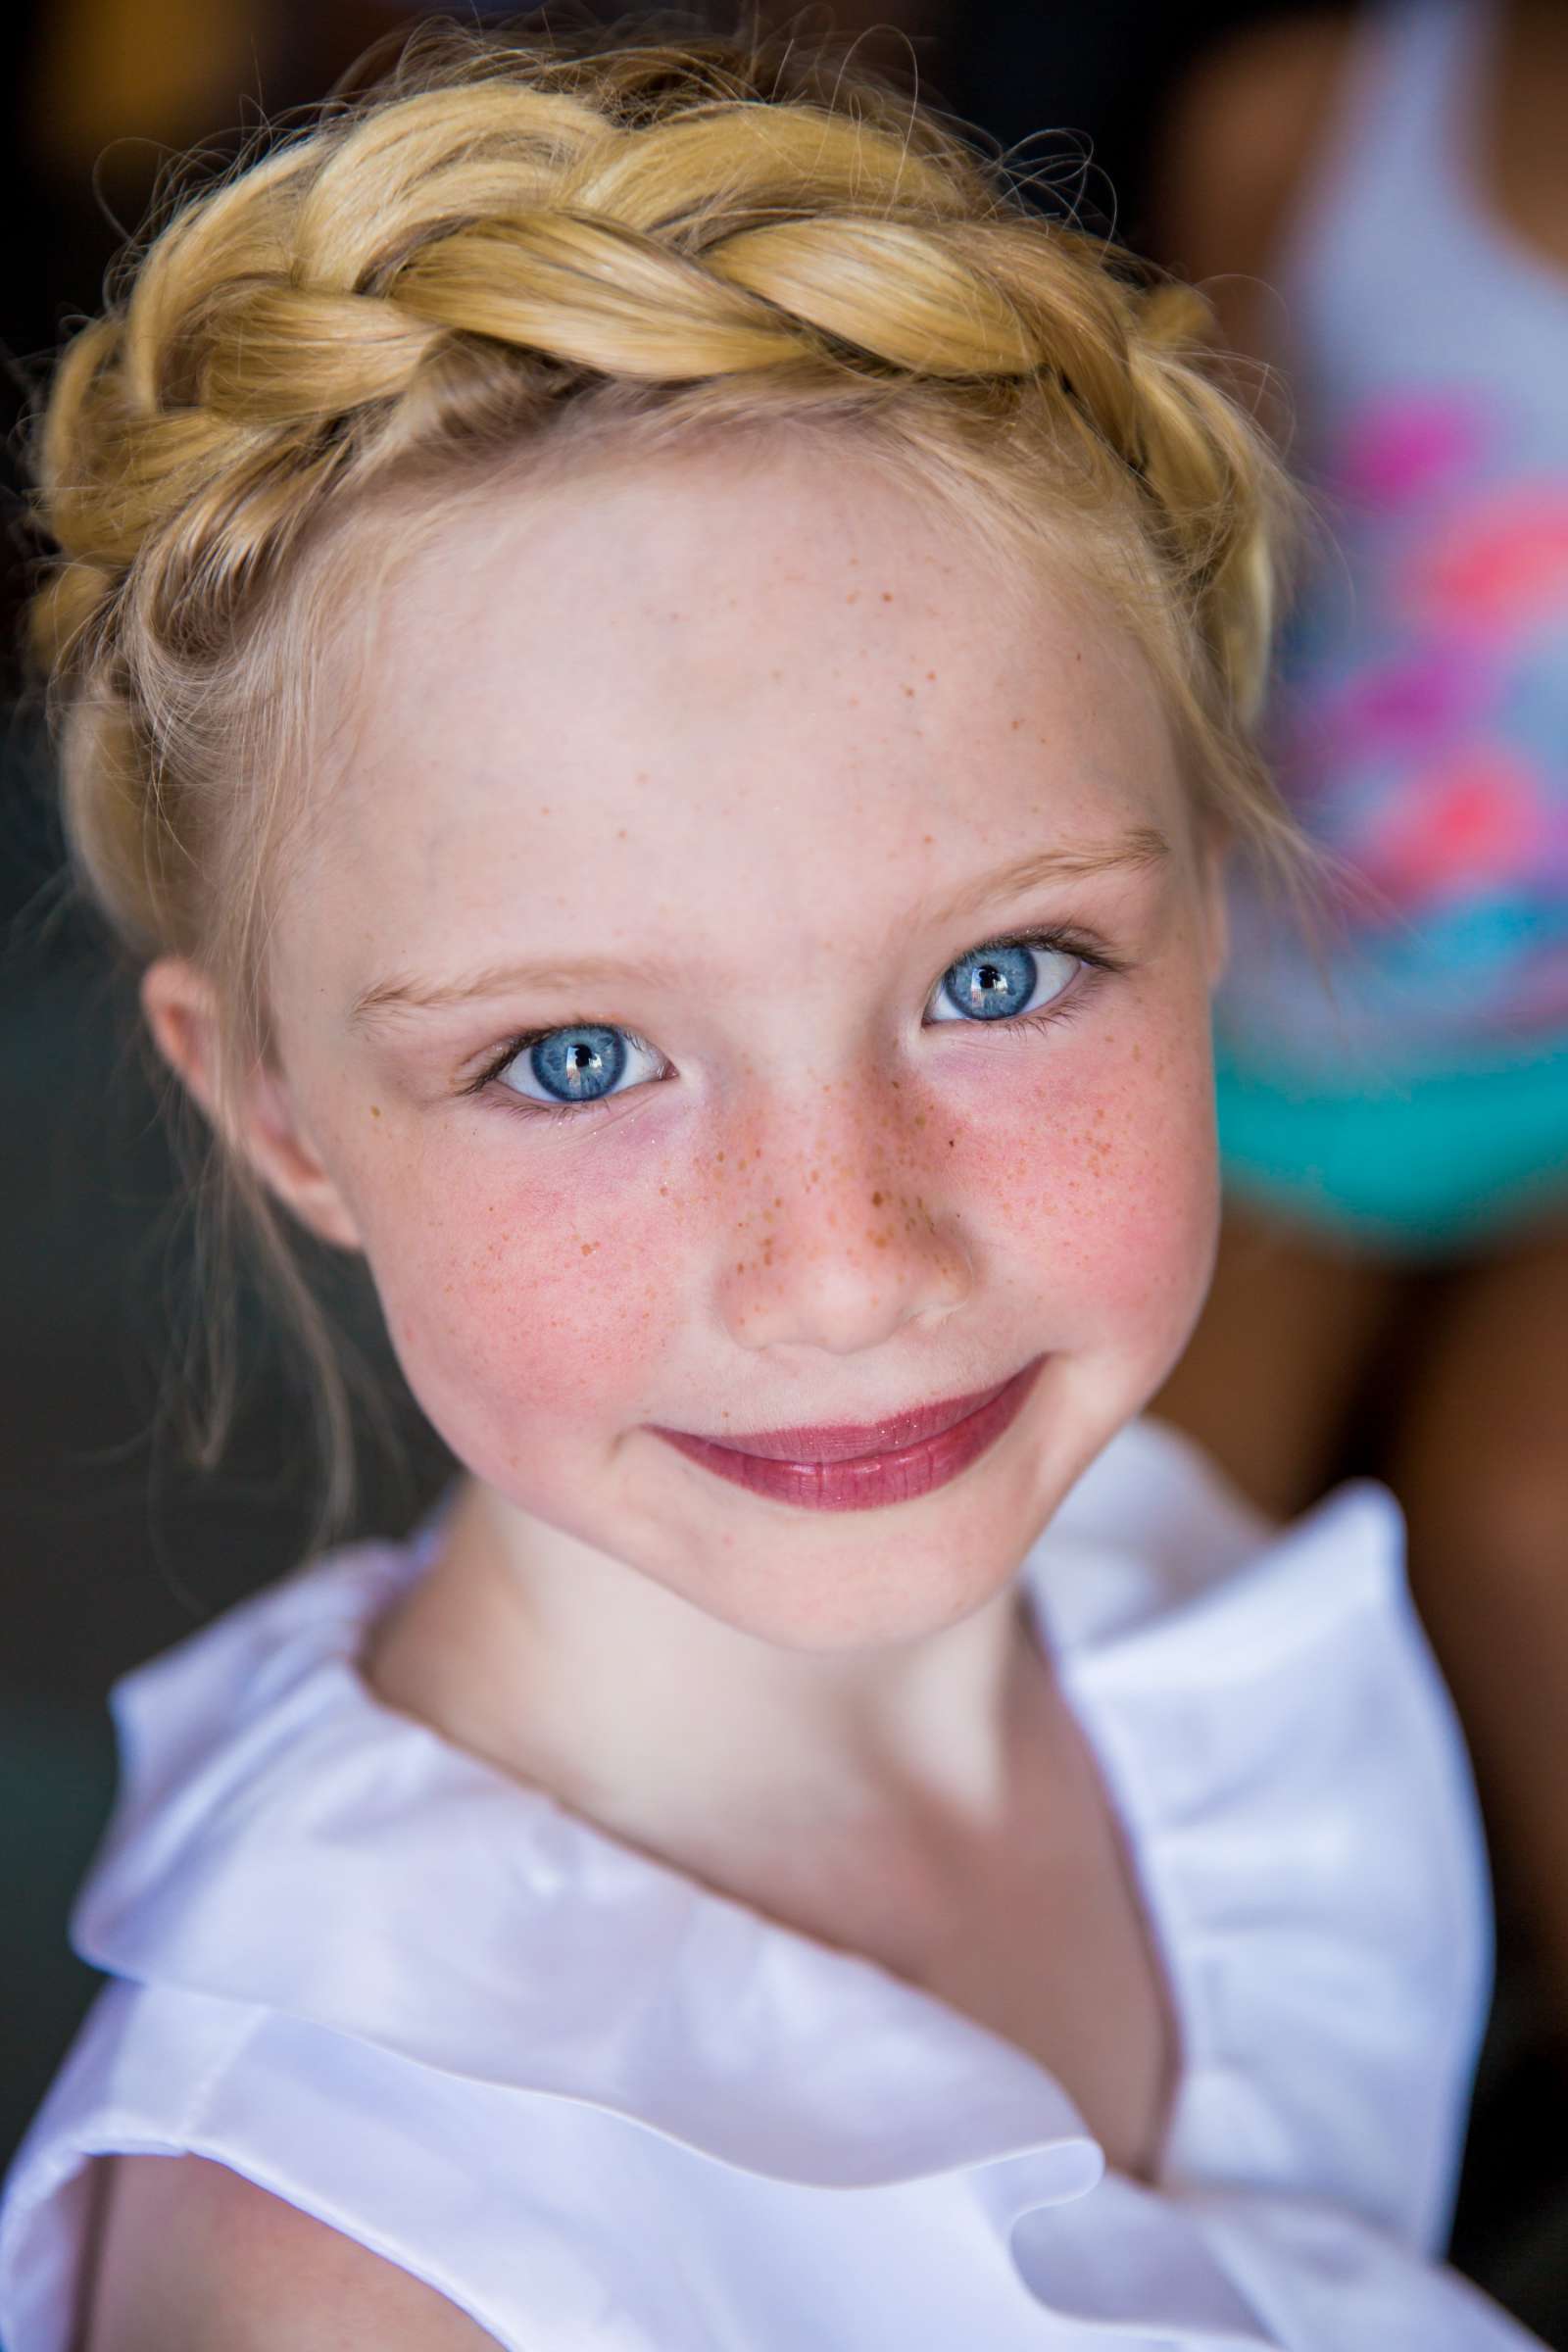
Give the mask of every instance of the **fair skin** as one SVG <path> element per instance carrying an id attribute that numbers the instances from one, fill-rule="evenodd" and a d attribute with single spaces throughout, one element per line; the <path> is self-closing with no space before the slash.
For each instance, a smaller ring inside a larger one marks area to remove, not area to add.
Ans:
<path id="1" fill-rule="evenodd" d="M 375 1695 L 632 1842 L 795 1929 L 871 1957 L 1013 2038 L 1054 2070 L 1125 2170 L 1153 2169 L 1177 2060 L 1163 1984 L 1102 1783 L 1018 1598 L 1018 1564 L 1071 1483 L 1165 1376 L 1192 1327 L 1211 1265 L 1216 1208 L 1205 1004 L 1222 950 L 1217 848 L 1197 823 L 1157 690 L 1132 639 L 1039 563 L 1013 595 L 981 546 L 854 455 L 782 443 L 615 464 L 460 510 L 384 596 L 371 660 L 318 786 L 310 842 L 279 904 L 270 978 L 275 1048 L 235 1113 L 232 1138 L 303 1223 L 368 1257 L 410 1383 L 468 1472 L 441 1557 L 362 1661 Z M 998 1384 L 1038 1361 L 1017 1416 L 951 1484 L 872 1509 L 816 1512 L 721 1479 L 660 1437 L 873 1420 Z M 197 2248 L 169 2180 L 196 2159 L 122 2159 L 103 2246 L 172 2236 L 210 2277 L 264 2191 L 225 2185 Z M 514 1040 L 573 1022 L 631 1034 L 622 1091 L 559 1111 L 528 1098 L 538 1059 Z M 215 1008 L 199 972 L 165 958 L 144 987 L 154 1033 L 195 1093 L 211 1101 Z M 1015 1020 L 943 1017 L 942 977 L 975 950 L 1024 933 L 1034 993 Z M 150 2234 L 120 2220 L 153 2171 L 167 2209 Z M 131 2319 L 96 2326 L 90 2352 L 135 2352 Z M 358 2252 L 340 2255 L 342 2315 L 358 2323 Z M 140 2309 L 137 2291 L 100 2287 L 100 2309 Z M 160 2344 L 199 2340 L 176 2312 Z"/>
<path id="2" fill-rule="evenodd" d="M 1559 1800 L 1568 1667 L 1568 1392 L 1561 1374 L 1561 1334 L 1568 1311 L 1568 1227 L 1560 1208 L 1531 1228 L 1503 1234 L 1440 1273 L 1239 1205 L 1227 1213 L 1215 1281 L 1197 1336 L 1157 1408 L 1195 1437 L 1266 1510 L 1289 1517 L 1312 1502 L 1335 1474 L 1355 1410 L 1375 1382 L 1395 1389 L 1378 1399 L 1390 1432 L 1383 1468 L 1408 1518 L 1412 1590 L 1465 1724 L 1495 1847 L 1542 1973 L 1551 2031 L 1568 2051 L 1568 1817 Z M 1209 286 L 1232 349 L 1291 372 L 1290 311 L 1265 283 L 1342 96 L 1357 24 L 1353 14 L 1309 14 L 1244 33 L 1205 60 L 1183 92 L 1166 136 L 1162 212 L 1166 260 Z M 1568 270 L 1568 153 L 1560 133 L 1568 86 L 1568 20 L 1555 0 L 1515 0 L 1495 13 L 1495 44 L 1453 169 L 1484 229 L 1544 274 Z M 1268 410 L 1283 427 L 1289 407 L 1276 391 Z"/>

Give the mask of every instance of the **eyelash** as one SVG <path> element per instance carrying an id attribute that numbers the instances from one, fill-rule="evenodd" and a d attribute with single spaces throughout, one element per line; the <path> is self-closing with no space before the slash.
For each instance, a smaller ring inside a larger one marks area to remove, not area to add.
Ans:
<path id="1" fill-rule="evenodd" d="M 1068 928 L 1015 932 L 989 938 L 966 950 L 956 961 L 1009 948 L 1067 955 L 1084 967 L 1083 975 L 1069 984 L 1063 996 L 1035 1011 L 992 1023 L 949 1023 L 942 1026 L 986 1028 L 991 1036 L 1018 1036 L 1074 1016 L 1106 979 L 1126 972 L 1129 964 L 1099 944 Z M 486 1093 L 517 1056 L 562 1029 L 590 1023 L 558 1022 L 516 1034 L 461 1091 L 469 1097 Z M 614 1096 L 596 1103 L 546 1105 L 507 1090 L 507 1107 L 528 1117 L 555 1122 L 580 1120 L 585 1112 L 604 1107 Z M 660 1051 L 636 1032 L 614 1023 L 635 1044 L 652 1053 Z"/>

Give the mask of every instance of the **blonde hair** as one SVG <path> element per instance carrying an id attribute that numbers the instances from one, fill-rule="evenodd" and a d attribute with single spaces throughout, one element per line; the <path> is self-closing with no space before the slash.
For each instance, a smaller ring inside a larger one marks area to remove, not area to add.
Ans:
<path id="1" fill-rule="evenodd" d="M 441 495 L 562 446 L 720 428 L 846 433 L 1002 542 L 1046 535 L 1105 594 L 1147 647 L 1166 687 L 1197 793 L 1230 826 L 1265 846 L 1289 835 L 1254 743 L 1291 495 L 1261 433 L 1205 361 L 1206 306 L 1077 228 L 1032 210 L 1000 171 L 922 110 L 798 49 L 618 42 L 595 52 L 444 27 L 415 36 L 392 71 L 361 97 L 329 103 L 175 212 L 61 358 L 38 438 L 36 514 L 60 552 L 34 603 L 34 641 L 50 672 L 68 835 L 83 881 L 134 956 L 178 952 L 212 973 L 231 1023 L 224 1060 L 235 1074 L 267 1051 L 265 951 L 270 898 L 299 797 L 283 793 L 311 725 L 311 657 L 327 633 L 332 572 L 368 542 L 353 520 L 389 512 L 394 485 Z M 348 1403 L 323 1319 L 255 1181 L 231 1165 L 230 1188 L 266 1243 L 322 1382 L 333 1520 L 351 1496 Z"/>

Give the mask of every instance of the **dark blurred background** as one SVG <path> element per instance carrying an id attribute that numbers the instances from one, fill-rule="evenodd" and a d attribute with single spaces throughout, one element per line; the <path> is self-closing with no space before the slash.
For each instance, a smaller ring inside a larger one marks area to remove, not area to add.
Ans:
<path id="1" fill-rule="evenodd" d="M 197 141 L 220 157 L 259 120 L 322 94 L 369 44 L 420 14 L 360 0 L 55 0 L 7 15 L 3 218 L 16 225 L 0 263 L 5 527 L 0 533 L 0 1211 L 5 1239 L 0 1322 L 0 2167 L 43 2090 L 92 1986 L 66 1944 L 66 1910 L 111 1800 L 114 1753 L 104 1695 L 113 1679 L 295 1560 L 310 1529 L 310 1430 L 298 1386 L 254 1298 L 242 1309 L 245 1384 L 235 1442 L 219 1477 L 186 1466 L 169 1367 L 190 1336 L 192 1237 L 151 1071 L 137 1040 L 132 988 L 64 885 L 45 748 L 17 654 L 28 561 L 23 511 L 26 416 L 63 330 L 98 304 L 106 262 L 139 220 L 168 158 Z M 1136 248 L 1160 252 L 1152 183 L 1156 125 L 1193 62 L 1244 24 L 1284 12 L 1262 0 L 1097 0 L 1097 6 L 847 3 L 809 20 L 864 31 L 876 60 L 1008 146 L 1048 131 L 1054 180 L 1072 179 L 1081 209 Z M 1532 2051 L 1528 2011 L 1513 2004 L 1494 2021 L 1454 2250 L 1459 2259 L 1544 2329 L 1552 2324 L 1538 2250 L 1564 2175 L 1561 2091 Z M 407 1409 L 393 1453 L 368 1454 L 360 1521 L 367 1530 L 402 1529 L 445 1474 L 438 1446 Z M 343 1313 L 375 1349 L 375 1317 L 345 1267 L 331 1267 Z"/>

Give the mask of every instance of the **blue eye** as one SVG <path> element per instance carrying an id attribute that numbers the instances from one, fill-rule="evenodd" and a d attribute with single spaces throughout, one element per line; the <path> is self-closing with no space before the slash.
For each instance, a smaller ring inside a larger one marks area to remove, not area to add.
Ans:
<path id="1" fill-rule="evenodd" d="M 635 1032 L 610 1024 L 576 1023 L 516 1038 L 504 1056 L 468 1084 L 470 1092 L 498 1082 L 525 1101 L 558 1109 L 587 1106 L 674 1074 L 665 1057 Z M 1126 968 L 1096 948 L 1066 948 L 1046 937 L 979 946 L 950 965 L 939 981 L 924 1014 L 927 1021 L 1004 1023 L 1046 1010 L 1066 995 L 1076 979 Z"/>
<path id="2" fill-rule="evenodd" d="M 1061 995 L 1069 985 L 1084 959 L 1047 945 L 1004 944 L 976 949 L 951 965 L 943 976 L 926 1017 L 933 1020 L 967 1020 L 995 1022 L 1044 1007 Z"/>
<path id="3" fill-rule="evenodd" d="M 632 1085 L 662 1074 L 665 1065 L 652 1048 L 629 1032 L 604 1025 L 582 1024 L 550 1031 L 523 1045 L 496 1075 L 514 1091 L 530 1100 L 558 1104 L 591 1103 L 621 1090 L 623 1077 Z"/>

